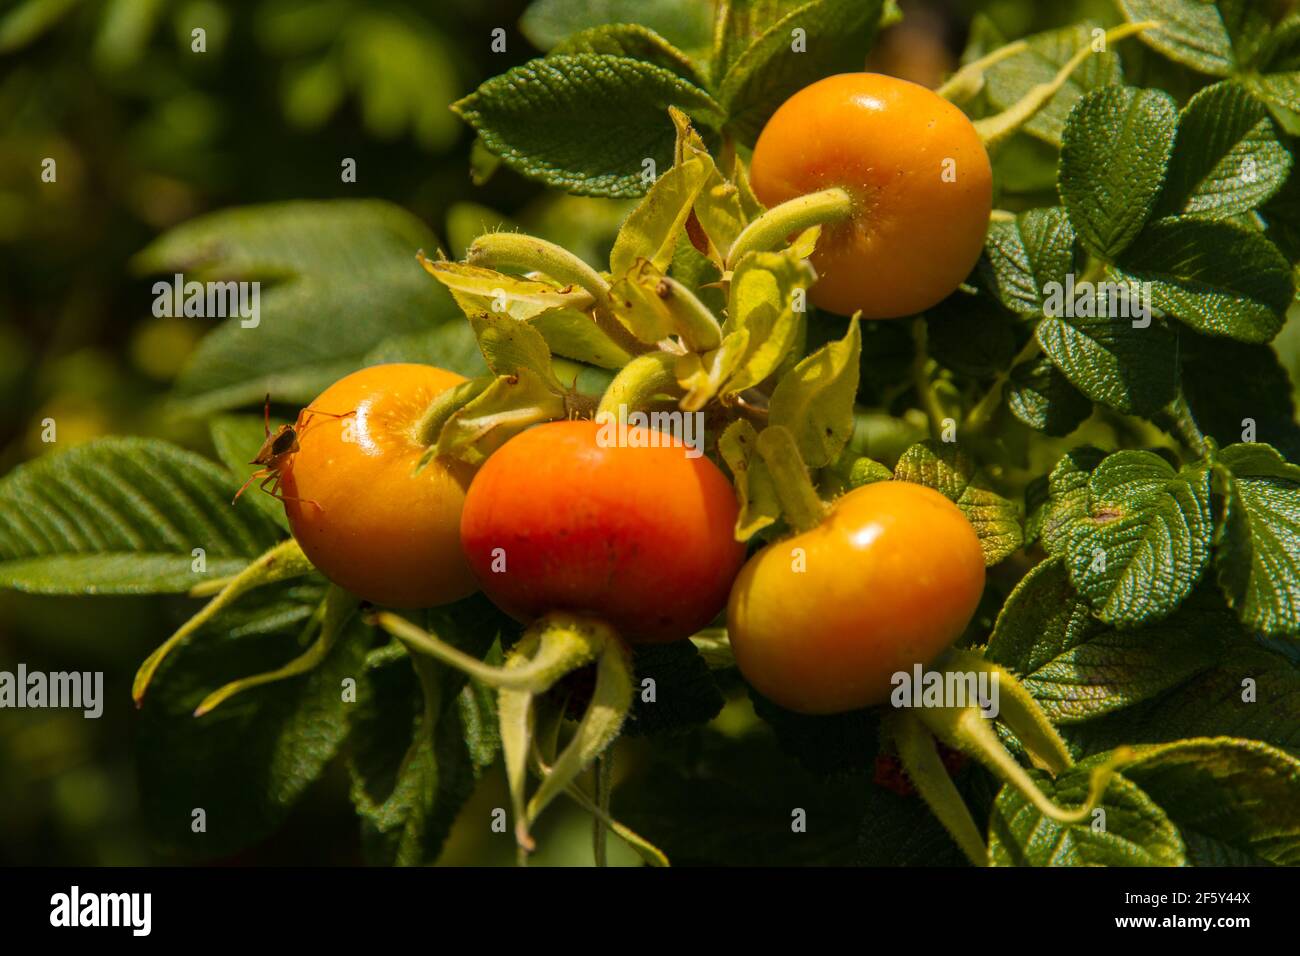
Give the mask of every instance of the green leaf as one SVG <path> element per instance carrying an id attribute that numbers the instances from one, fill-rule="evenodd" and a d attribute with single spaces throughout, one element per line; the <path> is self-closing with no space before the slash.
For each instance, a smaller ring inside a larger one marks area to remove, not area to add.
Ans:
<path id="1" fill-rule="evenodd" d="M 1106 260 L 1113 260 L 1136 238 L 1152 211 L 1161 188 L 1173 148 L 1178 113 L 1171 97 L 1163 91 L 1114 86 L 1097 89 L 1083 97 L 1071 111 L 1063 134 L 1059 181 L 1060 196 L 1079 239 L 1091 251 Z"/>
<path id="2" fill-rule="evenodd" d="M 680 641 L 667 644 L 639 645 L 634 648 L 633 670 L 635 674 L 633 708 L 623 729 L 624 736 L 640 736 L 681 733 L 710 721 L 721 711 L 724 701 L 712 674 L 700 653 L 690 641 Z M 647 680 L 653 681 L 653 700 L 646 700 L 651 690 L 646 684 Z"/>
<path id="3" fill-rule="evenodd" d="M 1257 208 L 1282 187 L 1292 166 L 1291 155 L 1279 140 L 1276 128 L 1264 105 L 1239 84 L 1225 81 L 1199 91 L 1180 113 L 1176 142 L 1159 205 L 1161 215 L 1193 215 L 1224 220 Z"/>
<path id="4" fill-rule="evenodd" d="M 927 330 L 926 339 L 930 354 L 940 365 L 963 375 L 980 378 L 990 377 L 1008 367 L 1016 352 L 1016 331 L 1013 318 L 989 294 L 971 295 L 958 291 L 925 314 Z"/>
<path id="5" fill-rule="evenodd" d="M 739 507 L 734 534 L 738 541 L 747 541 L 755 534 L 774 523 L 781 516 L 781 506 L 773 479 L 758 451 L 757 433 L 753 425 L 742 419 L 729 424 L 718 441 L 718 449 L 733 477 Z"/>
<path id="6" fill-rule="evenodd" d="M 712 10 L 694 0 L 534 0 L 518 23 L 521 31 L 538 49 L 548 50 L 580 31 L 610 24 L 638 24 L 659 34 L 681 49 L 691 52 L 708 48 L 712 34 Z"/>
<path id="7" fill-rule="evenodd" d="M 870 785 L 862 774 L 826 780 L 805 771 L 783 753 L 768 733 L 750 733 L 733 740 L 707 729 L 695 735 L 657 740 L 652 752 L 613 793 L 613 815 L 660 847 L 676 865 L 848 865 L 853 863 L 857 824 Z M 794 808 L 805 810 L 809 824 L 806 832 L 796 832 L 791 825 Z M 859 741 L 860 750 L 870 748 L 870 738 Z"/>
<path id="8" fill-rule="evenodd" d="M 836 458 L 854 432 L 853 404 L 858 385 L 861 342 L 859 321 L 851 321 L 843 339 L 828 344 L 802 360 L 777 385 L 771 397 L 769 424 L 787 427 L 794 435 L 805 463 L 812 468 L 824 466 Z"/>
<path id="9" fill-rule="evenodd" d="M 380 201 L 287 202 L 221 211 L 196 218 L 164 234 L 136 257 L 132 266 L 141 273 L 182 273 L 185 281 L 260 281 L 259 322 L 246 328 L 238 316 L 225 320 L 203 339 L 178 378 L 173 398 L 182 411 L 195 415 L 261 402 L 268 392 L 275 401 L 306 404 L 331 383 L 360 366 L 368 352 L 390 336 L 419 331 L 455 312 L 450 299 L 425 277 L 415 260 L 416 251 L 437 244 L 429 230 L 406 211 Z"/>
<path id="10" fill-rule="evenodd" d="M 1241 343 L 1184 332 L 1180 337 L 1182 390 L 1196 421 L 1203 433 L 1213 437 L 1222 447 L 1251 438 L 1273 445 L 1289 460 L 1300 460 L 1300 427 L 1297 423 L 1291 380 L 1269 345 Z"/>
<path id="11" fill-rule="evenodd" d="M 736 371 L 725 384 L 723 394 L 733 394 L 761 384 L 791 360 L 799 358 L 797 348 L 804 332 L 805 313 L 795 309 L 795 297 L 805 292 L 815 281 L 815 274 L 809 264 L 791 251 L 779 253 L 752 253 L 745 256 L 735 269 L 730 286 L 727 316 L 723 329 L 728 333 L 743 329 L 749 333 L 749 347 L 742 358 Z"/>
<path id="12" fill-rule="evenodd" d="M 239 480 L 246 479 L 258 466 L 252 463 L 265 440 L 266 426 L 263 416 L 245 415 L 220 415 L 209 421 L 209 433 L 219 461 Z M 240 501 L 250 503 L 287 532 L 288 521 L 282 504 L 270 495 L 261 493 L 254 483 L 247 488 Z M 270 426 L 272 433 L 284 422 L 273 418 Z"/>
<path id="13" fill-rule="evenodd" d="M 995 112 L 1008 109 L 1017 103 L 1037 85 L 1051 83 L 1058 72 L 1080 48 L 1092 46 L 1094 30 L 1103 29 L 1096 21 L 1087 21 L 1025 38 L 1029 48 L 994 65 L 985 72 L 985 89 L 988 100 Z M 1062 87 L 1024 127 L 1025 131 L 1039 139 L 1060 147 L 1062 134 L 1070 109 L 1088 91 L 1104 86 L 1122 83 L 1123 77 L 1119 57 L 1109 50 L 1099 53 L 1095 51 L 1070 76 Z"/>
<path id="14" fill-rule="evenodd" d="M 556 394 L 563 394 L 564 388 L 555 377 L 551 364 L 551 352 L 542 334 L 530 325 L 501 315 L 488 313 L 475 315 L 470 320 L 486 363 L 492 373 L 499 376 L 513 376 L 525 371 L 529 372 Z"/>
<path id="15" fill-rule="evenodd" d="M 1208 470 L 1196 466 L 1177 473 L 1165 459 L 1146 451 L 1120 451 L 1105 458 L 1084 480 L 1076 459 L 1064 458 L 1051 475 L 1052 500 L 1042 535 L 1049 552 L 1065 556 L 1071 582 L 1104 621 L 1122 628 L 1152 621 L 1172 613 L 1192 591 L 1208 562 L 1211 531 Z"/>
<path id="16" fill-rule="evenodd" d="M 1166 325 L 1149 321 L 1148 327 L 1135 327 L 1134 301 L 1141 293 L 1118 283 L 1097 283 L 1095 299 L 1085 296 L 1085 311 L 1118 312 L 1117 317 L 1078 315 L 1067 319 L 1054 317 L 1063 311 L 1052 308 L 1034 330 L 1042 350 L 1063 376 L 1087 398 L 1127 414 L 1150 416 L 1175 398 L 1178 370 L 1174 336 Z"/>
<path id="17" fill-rule="evenodd" d="M 1014 589 L 999 614 L 986 651 L 986 658 L 1013 671 L 1055 724 L 1077 723 L 1153 698 L 1214 664 L 1224 634 L 1235 631 L 1231 614 L 1210 588 L 1201 600 L 1190 599 L 1183 609 L 1163 621 L 1135 628 L 1117 629 L 1101 624 L 1071 586 L 1065 563 L 1057 557 L 1038 564 Z"/>
<path id="18" fill-rule="evenodd" d="M 700 121 L 720 122 L 719 107 L 707 93 L 661 67 L 630 58 L 600 54 L 579 54 L 535 59 L 488 80 L 473 93 L 452 106 L 506 164 L 522 174 L 553 187 L 584 195 L 615 197 L 639 196 L 647 190 L 646 161 L 653 161 L 655 169 L 669 169 L 674 155 L 675 131 L 666 111 L 673 105 Z"/>
<path id="19" fill-rule="evenodd" d="M 459 374 L 467 378 L 474 378 L 488 372 L 472 328 L 460 317 L 440 324 L 434 328 L 387 338 L 365 356 L 362 364 L 366 366 L 394 363 L 412 363 L 433 365 Z"/>
<path id="20" fill-rule="evenodd" d="M 610 270 L 614 276 L 621 277 L 631 269 L 639 259 L 646 259 L 661 273 L 669 268 L 679 239 L 709 171 L 700 159 L 693 158 L 672 167 L 657 179 L 645 197 L 631 213 L 618 233 L 610 258 Z"/>
<path id="21" fill-rule="evenodd" d="M 1092 402 L 1072 386 L 1069 381 L 1048 358 L 1040 356 L 1028 362 L 1019 363 L 1011 369 L 1006 394 L 1008 407 L 1017 419 L 1030 427 L 1051 436 L 1063 436 L 1070 433 L 1087 419 L 1092 411 Z"/>
<path id="22" fill-rule="evenodd" d="M 416 866 L 434 861 L 460 809 L 469 797 L 478 778 L 496 757 L 495 733 L 481 727 L 482 708 L 491 709 L 491 696 L 483 697 L 459 671 L 424 656 L 401 656 L 369 662 L 351 720 L 349 762 L 352 800 L 363 823 L 364 844 L 371 862 Z M 431 613 L 430 629 L 451 645 L 480 659 L 486 654 L 505 625 L 504 616 L 478 595 Z"/>
<path id="23" fill-rule="evenodd" d="M 1215 563 L 1220 584 L 1229 601 L 1249 628 L 1270 635 L 1300 635 L 1300 467 L 1289 464 L 1270 446 L 1263 444 L 1235 444 L 1221 450 L 1218 461 L 1230 471 L 1224 510 L 1216 538 Z"/>
<path id="24" fill-rule="evenodd" d="M 1300 817 L 1294 811 L 1300 804 L 1300 760 L 1268 745 L 1255 741 L 1218 737 L 1187 740 L 1139 749 L 1135 762 L 1126 765 L 1122 773 L 1154 799 L 1177 826 L 1188 844 L 1190 863 L 1213 866 L 1226 856 L 1243 855 L 1251 862 L 1287 866 L 1300 865 Z"/>
<path id="25" fill-rule="evenodd" d="M 607 369 L 617 369 L 626 365 L 633 357 L 613 340 L 596 323 L 590 314 L 567 309 L 558 309 L 537 315 L 529 324 L 540 333 L 550 352 L 581 362 Z"/>
<path id="26" fill-rule="evenodd" d="M 995 801 L 989 821 L 990 863 L 995 866 L 1179 866 L 1185 863 L 1185 847 L 1177 829 L 1163 811 L 1139 786 L 1119 775 L 1111 780 L 1099 807 L 1105 813 L 1105 829 L 1096 829 L 1088 823 L 1064 826 L 1043 815 L 1015 787 L 1003 786 Z M 1028 771 L 1051 800 L 1062 806 L 1077 806 L 1086 801 L 1093 767 L 1109 755 L 1099 755 L 1077 765 L 1054 780 L 1038 770 Z"/>
<path id="27" fill-rule="evenodd" d="M 917 794 L 904 796 L 875 785 L 869 790 L 859 833 L 856 865 L 870 867 L 916 866 L 921 867 L 960 867 L 970 865 L 951 837 Z"/>
<path id="28" fill-rule="evenodd" d="M 1162 743 L 1191 737 L 1224 735 L 1261 740 L 1300 756 L 1300 666 L 1248 642 L 1237 625 L 1237 642 L 1218 664 L 1159 697 L 1096 720 L 1068 727 L 1068 737 L 1074 749 L 1090 754 L 1128 743 Z"/>
<path id="29" fill-rule="evenodd" d="M 1068 276 L 1077 272 L 1080 258 L 1073 228 L 1064 209 L 1060 206 L 1026 211 L 1018 214 L 1014 220 L 991 222 L 980 267 L 989 287 L 1005 307 L 1021 315 L 1038 316 L 1043 314 L 1048 285 L 1055 282 L 1063 288 Z"/>
<path id="30" fill-rule="evenodd" d="M 977 476 L 974 461 L 954 445 L 927 440 L 910 447 L 898 461 L 894 474 L 895 479 L 921 484 L 939 491 L 956 504 L 971 523 L 979 537 L 986 564 L 992 566 L 1018 550 L 1024 541 L 1019 510 L 1013 502 L 988 489 Z"/>
<path id="31" fill-rule="evenodd" d="M 881 0 L 808 0 L 771 25 L 740 54 L 717 82 L 730 133 L 746 145 L 752 145 L 770 116 L 792 95 L 820 78 L 861 68 L 878 28 L 883 5 Z M 795 29 L 802 30 L 806 50 L 792 53 Z"/>
<path id="32" fill-rule="evenodd" d="M 1126 251 L 1119 265 L 1123 276 L 1150 284 L 1151 305 L 1207 334 L 1223 336 L 1246 342 L 1268 342 L 1281 327 L 1295 290 L 1289 263 L 1263 235 L 1229 222 L 1184 217 L 1157 221 L 1144 229 L 1139 241 Z"/>
<path id="33" fill-rule="evenodd" d="M 547 281 L 505 274 L 491 269 L 450 261 L 427 261 L 426 270 L 448 289 L 466 316 L 492 314 L 525 322 L 545 312 L 560 308 L 585 309 L 593 303 L 591 294 L 575 286 L 561 287 Z"/>
<path id="34" fill-rule="evenodd" d="M 1131 22 L 1158 21 L 1160 26 L 1140 34 L 1141 40 L 1167 57 L 1201 72 L 1216 76 L 1226 76 L 1235 71 L 1237 64 L 1230 36 L 1218 9 L 1206 0 L 1117 0 L 1121 13 Z"/>
<path id="35" fill-rule="evenodd" d="M 232 680 L 275 669 L 300 654 L 297 624 L 287 626 L 280 608 L 302 590 L 281 585 L 249 597 L 235 612 L 224 613 L 164 662 L 144 706 L 135 735 L 143 814 L 156 845 L 168 855 L 184 859 L 209 859 L 228 856 L 272 834 L 338 751 L 347 731 L 347 713 L 353 705 L 344 701 L 344 680 L 360 678 L 367 641 L 366 629 L 355 616 L 324 662 L 308 675 L 244 691 L 201 719 L 191 716 L 197 705 L 210 692 Z M 195 808 L 205 812 L 206 832 L 194 832 Z"/>
<path id="36" fill-rule="evenodd" d="M 21 465 L 0 481 L 0 587 L 45 594 L 113 594 L 183 593 L 203 581 L 236 573 L 280 538 L 276 524 L 255 506 L 231 507 L 238 484 L 230 474 L 205 459 L 164 442 L 137 438 L 105 438 Z"/>
<path id="37" fill-rule="evenodd" d="M 697 87 L 703 87 L 706 82 L 688 56 L 653 30 L 636 23 L 620 23 L 592 27 L 572 34 L 551 48 L 550 55 L 572 55 L 584 53 L 611 55 L 644 61 L 671 71 Z"/>

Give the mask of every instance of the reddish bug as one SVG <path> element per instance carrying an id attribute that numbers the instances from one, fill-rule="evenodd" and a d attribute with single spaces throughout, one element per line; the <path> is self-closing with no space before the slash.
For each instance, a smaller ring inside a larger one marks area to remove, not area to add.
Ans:
<path id="1" fill-rule="evenodd" d="M 290 457 L 299 450 L 299 435 L 304 431 L 313 416 L 318 415 L 333 418 L 344 418 L 356 415 L 355 410 L 340 414 L 325 412 L 310 408 L 302 409 L 294 425 L 281 425 L 272 433 L 269 420 L 270 398 L 268 393 L 264 405 L 264 423 L 265 439 L 258 453 L 250 463 L 263 466 L 252 473 L 240 488 L 232 500 L 232 506 L 252 482 L 261 478 L 260 489 L 280 501 L 297 500 L 320 507 L 317 502 L 285 496 L 279 492 L 283 470 L 287 467 Z"/>

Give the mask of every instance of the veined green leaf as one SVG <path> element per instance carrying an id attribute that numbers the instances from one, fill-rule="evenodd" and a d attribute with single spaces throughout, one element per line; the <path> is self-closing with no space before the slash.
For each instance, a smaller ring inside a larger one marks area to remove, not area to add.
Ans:
<path id="1" fill-rule="evenodd" d="M 1300 803 L 1300 760 L 1261 742 L 1217 737 L 1193 739 L 1140 748 L 1133 762 L 1126 765 L 1122 773 L 1155 800 L 1184 835 L 1192 863 L 1219 864 L 1225 856 L 1243 855 L 1251 862 L 1287 866 L 1300 865 L 1300 817 L 1294 810 Z"/>
<path id="2" fill-rule="evenodd" d="M 454 104 L 454 109 L 475 128 L 488 147 L 519 173 L 556 188 L 583 195 L 618 197 L 641 196 L 650 184 L 646 171 L 671 167 L 675 132 L 666 114 L 673 105 L 700 121 L 721 122 L 721 110 L 706 92 L 661 67 L 626 57 L 587 53 L 536 59 L 485 81 L 474 93 Z"/>
<path id="3" fill-rule="evenodd" d="M 1159 194 L 1174 145 L 1177 114 L 1172 98 L 1162 91 L 1119 86 L 1098 88 L 1080 99 L 1071 112 L 1063 133 L 1059 183 L 1060 195 L 1079 239 L 1089 250 L 1107 260 L 1114 260 L 1137 236 L 1150 215 Z"/>
<path id="4" fill-rule="evenodd" d="M 1055 724 L 1069 724 L 1091 719 L 1154 697 L 1213 665 L 1226 634 L 1236 633 L 1231 613 L 1210 587 L 1200 601 L 1194 596 L 1183 608 L 1165 620 L 1134 628 L 1116 629 L 1099 622 L 1071 585 L 1064 561 L 1052 557 L 1036 566 L 1015 588 L 1003 606 L 989 640 L 986 657 L 1013 670 Z"/>
<path id="5" fill-rule="evenodd" d="M 879 25 L 883 5 L 881 0 L 808 0 L 774 23 L 734 59 L 724 75 L 716 80 L 730 131 L 744 144 L 751 145 L 774 111 L 795 92 L 828 75 L 860 69 Z M 792 52 L 795 42 L 803 42 L 803 52 Z"/>
<path id="6" fill-rule="evenodd" d="M 1229 601 L 1249 628 L 1266 634 L 1300 636 L 1300 466 L 1289 464 L 1270 446 L 1263 444 L 1235 444 L 1221 450 L 1218 460 L 1229 472 L 1224 510 L 1216 535 L 1215 560 L 1219 581 Z"/>
<path id="7" fill-rule="evenodd" d="M 414 217 L 397 207 L 378 201 L 287 202 L 221 211 L 196 218 L 164 234 L 136 257 L 132 266 L 141 273 L 182 273 L 185 281 L 260 281 L 257 319 L 228 318 L 203 339 L 177 380 L 173 399 L 181 410 L 197 415 L 261 402 L 268 392 L 278 402 L 307 403 L 331 383 L 360 366 L 368 353 L 386 338 L 427 329 L 432 323 L 455 314 L 451 299 L 424 275 L 415 260 L 416 251 L 436 245 L 435 237 Z"/>
<path id="8" fill-rule="evenodd" d="M 1063 288 L 1068 276 L 1078 271 L 1079 255 L 1074 231 L 1062 206 L 1022 211 L 1014 220 L 991 222 L 980 269 L 1003 306 L 1022 315 L 1044 315 L 1044 301 L 1049 296 L 1048 286 L 1054 283 Z"/>
<path id="9" fill-rule="evenodd" d="M 1140 34 L 1142 41 L 1167 57 L 1201 72 L 1216 76 L 1227 76 L 1238 67 L 1230 36 L 1219 11 L 1213 3 L 1202 0 L 1117 0 L 1121 13 L 1132 23 L 1158 21 L 1160 27 Z"/>
<path id="10" fill-rule="evenodd" d="M 1174 336 L 1165 324 L 1132 317 L 1141 289 L 1121 281 L 1097 284 L 1094 311 L 1121 313 L 1117 315 L 1084 315 L 1058 319 L 1058 310 L 1051 310 L 1034 331 L 1044 353 L 1068 381 L 1087 398 L 1128 414 L 1150 416 L 1170 402 L 1175 396 L 1178 370 Z M 1134 327 L 1146 320 L 1147 327 Z"/>
<path id="11" fill-rule="evenodd" d="M 585 29 L 570 35 L 550 49 L 550 55 L 570 55 L 583 53 L 613 55 L 648 62 L 677 74 L 695 86 L 704 87 L 705 81 L 690 57 L 652 29 L 639 23 L 611 23 Z"/>
<path id="12" fill-rule="evenodd" d="M 1119 775 L 1111 780 L 1099 808 L 1105 815 L 1105 828 L 1095 828 L 1088 823 L 1062 825 L 1046 817 L 1012 786 L 1003 786 L 994 803 L 989 824 L 990 863 L 995 866 L 1180 866 L 1186 862 L 1184 844 L 1176 827 L 1152 798 L 1131 781 Z M 1088 795 L 1092 769 L 1110 755 L 1100 755 L 1082 762 L 1054 780 L 1038 770 L 1029 771 L 1046 795 L 1059 805 L 1068 807 L 1082 804 Z"/>
<path id="13" fill-rule="evenodd" d="M 1044 526 L 1044 542 L 1050 552 L 1064 555 L 1072 584 L 1089 602 L 1103 621 L 1123 628 L 1148 623 L 1172 613 L 1192 591 L 1208 562 L 1211 531 L 1208 470 L 1192 466 L 1178 472 L 1160 456 L 1144 451 L 1121 451 L 1106 457 L 1085 478 L 1076 459 L 1065 458 L 1051 474 L 1052 499 Z"/>
<path id="14" fill-rule="evenodd" d="M 1261 234 L 1229 222 L 1189 218 L 1174 218 L 1151 223 L 1122 257 L 1118 269 L 1126 278 L 1151 284 L 1151 305 L 1207 334 L 1223 336 L 1245 342 L 1268 342 L 1279 331 L 1295 290 L 1291 267 L 1279 251 Z"/>
<path id="15" fill-rule="evenodd" d="M 239 485 L 227 471 L 192 453 L 160 441 L 135 438 L 105 438 L 24 464 L 0 481 L 0 587 L 47 594 L 120 594 L 183 593 L 203 581 L 236 573 L 277 541 L 281 535 L 275 523 L 256 506 L 232 507 L 231 500 Z"/>
<path id="16" fill-rule="evenodd" d="M 1180 114 L 1176 141 L 1158 208 L 1161 215 L 1193 215 L 1220 219 L 1233 217 L 1260 206 L 1282 186 L 1293 164 L 1289 151 L 1280 143 L 1275 126 L 1264 105 L 1238 83 L 1226 81 L 1201 90 L 1189 101 Z"/>

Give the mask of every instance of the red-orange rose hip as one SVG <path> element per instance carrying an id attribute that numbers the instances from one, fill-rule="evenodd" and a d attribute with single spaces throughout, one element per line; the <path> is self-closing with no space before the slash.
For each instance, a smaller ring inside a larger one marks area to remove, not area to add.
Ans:
<path id="1" fill-rule="evenodd" d="M 623 446 L 602 439 L 602 426 L 588 420 L 541 424 L 514 437 L 488 458 L 469 488 L 461 521 L 461 540 L 470 565 L 484 592 L 501 608 L 524 622 L 556 610 L 592 613 L 630 642 L 666 642 L 685 638 L 709 623 L 722 608 L 745 553 L 733 536 L 738 508 L 730 482 L 707 457 L 689 457 L 684 446 L 629 447 L 632 443 L 669 442 L 668 436 L 636 427 L 628 430 L 633 439 Z"/>

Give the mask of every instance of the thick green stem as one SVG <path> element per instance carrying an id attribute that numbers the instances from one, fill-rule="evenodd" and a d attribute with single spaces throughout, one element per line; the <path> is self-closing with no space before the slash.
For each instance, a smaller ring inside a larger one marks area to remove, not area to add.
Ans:
<path id="1" fill-rule="evenodd" d="M 988 660 L 980 653 L 963 649 L 951 649 L 944 657 L 941 665 L 944 669 L 987 674 L 997 683 L 999 718 L 1016 736 L 1035 763 L 1054 775 L 1060 774 L 1073 765 L 1073 759 L 1065 743 L 1050 720 L 1025 687 L 1006 669 Z"/>
<path id="2" fill-rule="evenodd" d="M 689 288 L 669 276 L 663 276 L 656 288 L 656 293 L 664 303 L 684 344 L 693 351 L 702 353 L 717 348 L 722 340 L 721 327 L 711 310 L 701 302 Z"/>
<path id="3" fill-rule="evenodd" d="M 1052 81 L 1034 86 L 1016 103 L 1001 113 L 975 121 L 975 126 L 987 150 L 991 152 L 1012 136 L 1041 110 L 1051 98 L 1057 94 L 1075 70 L 1094 52 L 1091 45 L 1084 45 L 1058 71 Z M 1154 20 L 1136 24 L 1124 24 L 1108 31 L 1105 35 L 1107 45 L 1160 25 Z"/>
<path id="4" fill-rule="evenodd" d="M 933 736 L 915 716 L 906 712 L 897 712 L 889 717 L 884 729 L 886 737 L 893 740 L 906 774 L 931 810 L 974 866 L 986 866 L 988 859 L 987 847 L 968 807 L 955 786 L 937 751 Z"/>
<path id="5" fill-rule="evenodd" d="M 598 272 L 577 256 L 560 246 L 545 240 L 519 233 L 498 232 L 485 234 L 476 239 L 467 251 L 466 262 L 471 265 L 492 269 L 528 272 L 538 271 L 561 283 L 571 283 L 584 289 L 601 305 L 608 306 L 610 285 Z"/>
<path id="6" fill-rule="evenodd" d="M 553 614 L 532 624 L 527 633 L 540 635 L 543 639 L 537 653 L 527 660 L 511 666 L 495 667 L 459 650 L 393 612 L 381 611 L 373 616 L 374 623 L 398 639 L 411 651 L 428 655 L 492 687 L 543 693 L 562 676 L 594 659 L 595 649 L 608 637 L 608 629 L 572 615 Z"/>
<path id="7" fill-rule="evenodd" d="M 611 751 L 596 758 L 594 772 L 596 780 L 597 806 L 600 812 L 593 814 L 593 855 L 596 867 L 608 867 L 607 835 L 612 785 L 613 756 Z"/>
<path id="8" fill-rule="evenodd" d="M 852 215 L 854 206 L 851 196 L 842 188 L 834 187 L 829 189 L 795 198 L 768 210 L 752 222 L 738 235 L 726 257 L 726 270 L 732 270 L 748 252 L 773 250 L 783 247 L 790 236 L 813 226 L 843 221 Z"/>
<path id="9" fill-rule="evenodd" d="M 655 867 L 668 867 L 670 863 L 667 857 L 662 851 L 647 840 L 608 814 L 607 808 L 603 811 L 594 799 L 575 784 L 564 792 L 580 806 L 597 818 L 637 853 L 646 864 Z"/>
<path id="10" fill-rule="evenodd" d="M 437 443 L 443 427 L 452 415 L 486 390 L 496 380 L 490 375 L 484 375 L 461 383 L 438 394 L 429 405 L 413 429 L 414 440 L 422 447 L 428 448 Z"/>
<path id="11" fill-rule="evenodd" d="M 912 381 L 922 408 L 926 415 L 932 439 L 939 437 L 943 420 L 947 417 L 939 401 L 930 378 L 930 361 L 928 353 L 928 331 L 925 318 L 919 315 L 914 321 L 912 329 L 914 346 L 914 357 L 911 370 Z"/>
<path id="12" fill-rule="evenodd" d="M 938 737 L 950 746 L 961 750 L 980 762 L 1004 783 L 1016 789 L 1042 814 L 1059 823 L 1069 825 L 1084 822 L 1095 807 L 1114 772 L 1114 760 L 1094 771 L 1089 793 L 1084 805 L 1072 810 L 1066 810 L 1049 799 L 1000 741 L 991 724 L 976 707 L 927 707 L 916 710 L 918 718 Z"/>
<path id="13" fill-rule="evenodd" d="M 681 392 L 675 373 L 675 365 L 677 357 L 668 352 L 656 351 L 639 356 L 623 367 L 610 383 L 602 397 L 597 410 L 596 419 L 601 422 L 606 416 L 616 421 L 625 417 L 628 412 L 645 409 L 657 395 L 666 393 L 676 395 Z"/>
<path id="14" fill-rule="evenodd" d="M 1175 437 L 1198 458 L 1204 458 L 1208 451 L 1207 439 L 1197 423 L 1183 391 L 1180 387 L 1174 401 L 1159 414 L 1159 424 Z"/>
<path id="15" fill-rule="evenodd" d="M 1003 46 L 961 68 L 935 91 L 941 96 L 956 104 L 960 104 L 974 98 L 984 87 L 986 70 L 1004 60 L 1029 49 L 1028 41 L 1022 39 Z"/>

